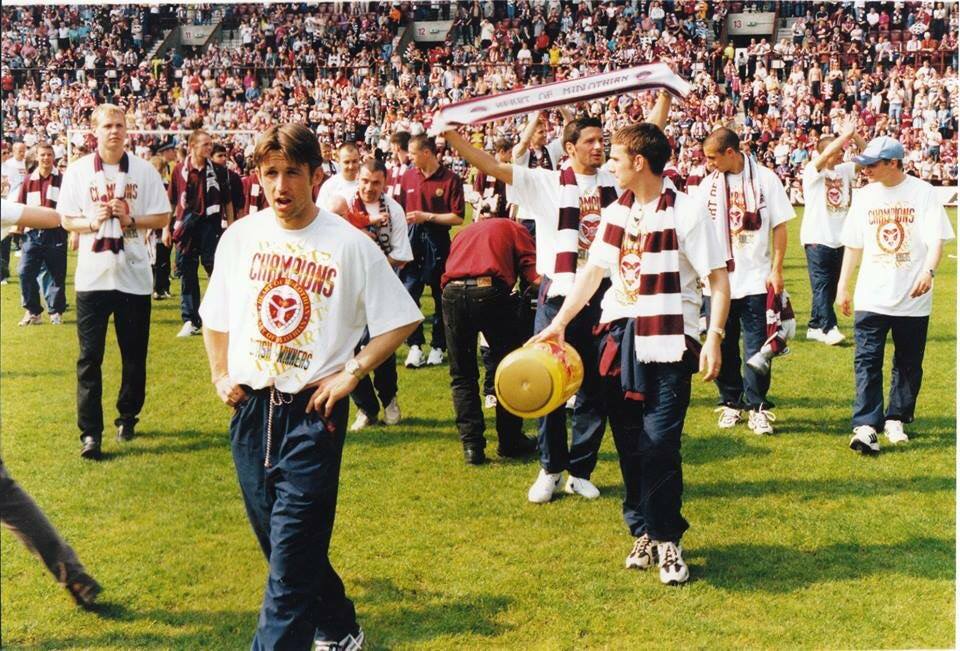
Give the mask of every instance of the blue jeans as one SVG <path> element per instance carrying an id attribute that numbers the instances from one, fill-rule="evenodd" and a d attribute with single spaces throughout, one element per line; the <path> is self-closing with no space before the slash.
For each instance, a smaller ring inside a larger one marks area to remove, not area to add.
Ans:
<path id="1" fill-rule="evenodd" d="M 48 311 L 52 314 L 62 314 L 66 307 L 66 293 L 65 286 L 67 267 L 67 233 L 61 227 L 45 231 L 33 230 L 24 235 L 22 242 L 22 253 L 18 268 L 23 305 L 32 315 L 41 315 L 43 311 L 40 301 L 40 286 L 38 281 L 41 272 L 45 267 L 51 282 L 44 293 Z"/>
<path id="2" fill-rule="evenodd" d="M 899 420 L 906 423 L 912 422 L 923 373 L 922 365 L 929 322 L 929 317 L 916 317 L 892 316 L 857 310 L 854 321 L 855 353 L 854 366 L 856 390 L 852 422 L 854 427 L 868 425 L 879 431 L 883 429 L 885 420 Z M 892 332 L 894 351 L 889 398 L 885 414 L 883 407 L 883 365 L 885 346 L 888 332 Z"/>
<path id="3" fill-rule="evenodd" d="M 445 261 L 441 259 L 438 273 L 434 273 L 429 283 L 432 297 L 434 301 L 434 313 L 432 319 L 431 347 L 446 351 L 446 344 L 442 310 L 442 293 L 440 285 L 440 278 Z M 408 292 L 420 308 L 420 300 L 427 284 L 422 278 L 421 272 L 417 269 L 408 270 L 405 266 L 400 273 L 400 278 Z M 423 346 L 426 342 L 424 332 L 422 321 L 408 338 L 406 342 L 409 346 Z"/>
<path id="4" fill-rule="evenodd" d="M 719 404 L 740 409 L 744 408 L 754 410 L 762 406 L 769 407 L 774 406 L 766 400 L 772 374 L 760 375 L 742 362 L 759 351 L 766 339 L 766 294 L 757 294 L 730 300 L 729 314 L 725 327 L 726 334 L 721 346 L 722 367 L 716 381 L 720 396 Z M 741 333 L 743 337 L 744 358 L 742 359 L 740 343 Z M 705 297 L 705 301 L 709 312 L 709 299 Z"/>
<path id="5" fill-rule="evenodd" d="M 346 596 L 342 581 L 330 563 L 328 553 L 334 523 L 341 462 L 349 403 L 343 399 L 337 404 L 330 419 L 324 419 L 315 412 L 307 414 L 304 407 L 314 391 L 309 389 L 295 395 L 275 393 L 290 403 L 274 405 L 270 453 L 271 467 L 265 468 L 267 425 L 271 390 L 248 390 L 249 398 L 236 409 L 230 425 L 231 448 L 248 518 L 269 565 L 269 573 L 252 649 L 309 649 L 316 634 L 323 639 L 341 639 L 357 629 L 354 605 Z"/>
<path id="6" fill-rule="evenodd" d="M 647 386 L 654 386 L 655 390 L 646 392 L 644 402 L 624 399 L 619 378 L 604 378 L 604 384 L 610 422 L 625 488 L 625 495 L 622 508 L 624 519 L 632 535 L 638 537 L 646 533 L 655 540 L 677 542 L 690 525 L 681 514 L 683 483 L 682 475 L 681 436 L 691 391 L 691 373 L 686 363 L 646 364 Z"/>
<path id="7" fill-rule="evenodd" d="M 566 426 L 566 409 L 563 405 L 538 421 L 538 441 L 541 465 L 547 473 L 559 473 L 566 470 L 575 477 L 589 479 L 597 463 L 597 456 L 604 432 L 606 421 L 606 408 L 604 404 L 603 389 L 598 370 L 600 337 L 593 335 L 593 329 L 599 321 L 601 299 L 610 282 L 605 280 L 586 306 L 568 325 L 565 332 L 565 340 L 576 349 L 582 359 L 584 370 L 583 384 L 577 394 L 572 418 L 571 441 L 568 446 Z M 535 319 L 535 332 L 539 332 L 548 326 L 561 307 L 564 297 L 545 298 L 546 291 L 550 283 L 545 279 L 541 286 L 541 294 Z"/>
<path id="8" fill-rule="evenodd" d="M 821 330 L 825 333 L 837 326 L 837 318 L 834 307 L 844 251 L 842 247 L 834 248 L 818 244 L 809 244 L 804 246 L 807 262 L 808 273 L 812 291 L 811 315 L 808 324 L 808 328 Z"/>

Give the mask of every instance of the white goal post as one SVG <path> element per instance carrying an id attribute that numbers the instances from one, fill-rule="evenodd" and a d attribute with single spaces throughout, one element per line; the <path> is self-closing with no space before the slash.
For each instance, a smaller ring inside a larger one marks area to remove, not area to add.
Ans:
<path id="1" fill-rule="evenodd" d="M 180 142 L 185 144 L 193 129 L 127 129 L 129 149 L 134 149 L 137 144 L 136 136 L 179 136 Z M 257 130 L 234 130 L 212 129 L 202 128 L 216 140 L 218 136 L 231 136 L 233 140 L 245 148 L 248 144 L 252 144 L 261 132 Z M 67 148 L 66 152 L 68 161 L 72 160 L 75 136 L 93 133 L 93 129 L 82 129 L 72 128 L 67 130 Z"/>

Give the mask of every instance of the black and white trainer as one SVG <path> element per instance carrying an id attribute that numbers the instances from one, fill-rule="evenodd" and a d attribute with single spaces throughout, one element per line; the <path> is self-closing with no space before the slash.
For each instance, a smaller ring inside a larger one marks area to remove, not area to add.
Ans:
<path id="1" fill-rule="evenodd" d="M 678 585 L 686 582 L 689 577 L 689 573 L 688 568 L 682 557 L 682 549 L 678 544 L 671 542 L 663 542 L 657 544 L 657 552 L 659 557 L 660 573 L 660 579 L 663 584 L 670 585 Z"/>
<path id="2" fill-rule="evenodd" d="M 339 640 L 331 640 L 315 638 L 314 641 L 313 651 L 361 651 L 364 643 L 364 633 L 362 628 L 358 627 L 356 631 L 347 635 Z"/>
<path id="3" fill-rule="evenodd" d="M 850 441 L 849 445 L 851 449 L 865 455 L 874 455 L 880 453 L 880 448 L 876 431 L 874 428 L 868 425 L 861 425 L 854 428 L 854 434 Z"/>
<path id="4" fill-rule="evenodd" d="M 647 533 L 645 533 L 636 539 L 632 549 L 625 562 L 625 567 L 629 569 L 637 569 L 644 570 L 657 564 L 657 548 Z"/>

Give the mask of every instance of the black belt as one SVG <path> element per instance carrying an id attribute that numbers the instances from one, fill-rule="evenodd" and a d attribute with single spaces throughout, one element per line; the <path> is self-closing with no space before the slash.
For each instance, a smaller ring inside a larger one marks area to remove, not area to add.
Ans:
<path id="1" fill-rule="evenodd" d="M 498 278 L 491 276 L 479 276 L 481 277 L 467 278 L 463 278 L 453 279 L 448 281 L 448 285 L 463 286 L 490 287 L 495 286 L 505 286 L 506 283 Z"/>

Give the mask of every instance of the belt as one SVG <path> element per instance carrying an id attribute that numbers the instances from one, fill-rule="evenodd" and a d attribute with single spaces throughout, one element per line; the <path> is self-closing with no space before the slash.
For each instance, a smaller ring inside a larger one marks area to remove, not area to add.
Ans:
<path id="1" fill-rule="evenodd" d="M 463 286 L 490 287 L 496 284 L 505 284 L 497 278 L 492 276 L 479 276 L 481 277 L 469 278 L 461 278 L 448 281 L 448 285 Z"/>

